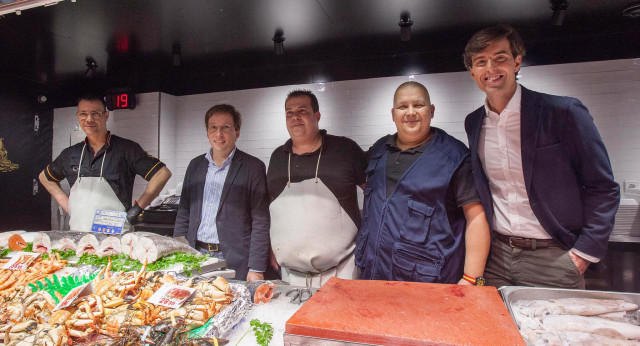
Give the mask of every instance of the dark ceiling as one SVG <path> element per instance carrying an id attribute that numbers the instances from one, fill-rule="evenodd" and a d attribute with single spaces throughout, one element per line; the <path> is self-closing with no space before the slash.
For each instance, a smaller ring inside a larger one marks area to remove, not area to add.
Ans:
<path id="1" fill-rule="evenodd" d="M 293 84 L 425 73 L 464 71 L 461 53 L 470 35 L 481 27 L 507 22 L 519 30 L 525 41 L 528 53 L 523 65 L 550 64 L 640 57 L 640 18 L 622 17 L 622 11 L 629 4 L 628 0 L 571 1 L 563 26 L 551 26 L 551 2 L 544 0 L 175 0 L 78 0 L 74 3 L 67 0 L 56 5 L 25 10 L 19 16 L 12 13 L 0 17 L 0 79 L 4 81 L 29 81 L 44 89 L 56 106 L 71 105 L 77 93 L 88 87 L 131 87 L 136 92 L 161 91 L 177 95 Z M 414 21 L 410 42 L 401 42 L 398 21 L 405 12 Z M 278 29 L 286 36 L 284 56 L 275 56 L 272 38 Z M 93 78 L 85 78 L 87 56 L 96 60 L 98 67 Z M 181 65 L 174 66 L 172 53 L 179 48 Z"/>

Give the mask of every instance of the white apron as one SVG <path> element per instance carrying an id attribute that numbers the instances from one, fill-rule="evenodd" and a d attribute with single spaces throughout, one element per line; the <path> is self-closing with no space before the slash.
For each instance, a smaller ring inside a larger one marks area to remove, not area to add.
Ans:
<path id="1" fill-rule="evenodd" d="M 86 143 L 84 144 L 78 168 L 78 177 L 70 192 L 68 204 L 70 217 L 69 224 L 71 231 L 90 232 L 96 210 L 100 209 L 118 211 L 126 211 L 124 206 L 106 180 L 102 177 L 104 161 L 107 153 L 104 154 L 101 166 L 100 177 L 80 177 L 80 173 L 84 152 L 86 147 Z M 131 226 L 126 220 L 123 229 L 123 233 L 130 230 Z"/>
<path id="2" fill-rule="evenodd" d="M 291 154 L 289 154 L 288 183 L 284 190 L 270 205 L 271 223 L 271 243 L 276 258 L 282 269 L 283 280 L 295 286 L 319 287 L 331 277 L 347 279 L 356 279 L 358 274 L 354 256 L 355 240 L 358 229 L 349 215 L 343 210 L 336 197 L 318 177 L 318 169 L 322 150 L 321 148 L 316 169 L 316 177 L 297 183 L 291 183 L 290 164 Z"/>

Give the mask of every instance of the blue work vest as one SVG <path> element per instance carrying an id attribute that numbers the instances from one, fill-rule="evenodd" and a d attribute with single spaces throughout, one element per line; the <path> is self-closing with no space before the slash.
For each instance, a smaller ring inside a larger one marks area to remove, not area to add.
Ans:
<path id="1" fill-rule="evenodd" d="M 362 270 L 360 279 L 425 282 L 456 283 L 461 279 L 464 267 L 464 233 L 466 222 L 461 207 L 447 213 L 446 200 L 450 180 L 469 152 L 465 145 L 442 130 L 431 127 L 434 135 L 426 149 L 401 177 L 388 199 L 386 195 L 386 162 L 390 146 L 385 145 L 389 136 L 384 137 L 376 142 L 371 149 L 369 163 L 366 171 L 368 178 L 364 194 L 364 204 L 362 225 L 357 239 L 356 264 Z"/>

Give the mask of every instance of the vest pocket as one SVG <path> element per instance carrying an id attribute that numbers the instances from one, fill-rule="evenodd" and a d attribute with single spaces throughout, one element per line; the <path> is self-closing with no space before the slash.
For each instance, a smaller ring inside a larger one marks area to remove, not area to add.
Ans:
<path id="1" fill-rule="evenodd" d="M 424 203 L 412 200 L 408 200 L 408 212 L 400 231 L 400 234 L 402 238 L 412 242 L 421 244 L 425 242 L 428 236 L 431 219 L 434 211 L 434 208 Z"/>
<path id="2" fill-rule="evenodd" d="M 428 250 L 423 248 L 417 248 L 403 244 L 397 244 L 393 251 L 392 257 L 393 269 L 393 275 L 392 280 L 433 283 L 439 280 L 442 267 L 442 261 L 438 258 L 434 258 L 433 254 L 427 253 Z"/>

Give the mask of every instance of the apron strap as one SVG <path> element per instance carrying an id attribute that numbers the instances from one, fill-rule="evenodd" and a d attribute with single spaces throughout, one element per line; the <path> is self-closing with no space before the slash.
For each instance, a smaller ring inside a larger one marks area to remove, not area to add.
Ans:
<path id="1" fill-rule="evenodd" d="M 83 158 L 86 146 L 86 141 L 82 148 L 81 156 L 78 168 L 78 172 L 77 179 L 80 180 L 80 173 L 82 165 Z M 105 149 L 105 153 L 104 153 L 101 165 L 100 178 L 101 179 L 102 179 L 103 173 L 103 169 L 104 163 L 106 156 L 107 152 Z"/>
<path id="2" fill-rule="evenodd" d="M 289 152 L 288 163 L 288 176 L 287 187 L 290 187 L 291 181 L 291 172 L 290 174 L 291 166 L 291 152 Z M 318 157 L 316 169 L 315 174 L 315 182 L 318 183 L 318 177 L 319 165 L 322 152 L 322 145 L 320 148 L 319 157 Z"/>

